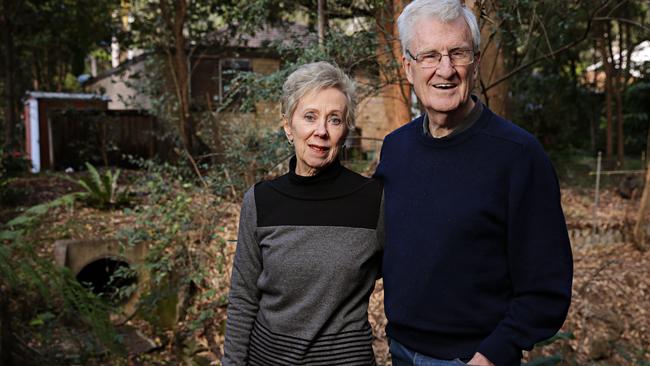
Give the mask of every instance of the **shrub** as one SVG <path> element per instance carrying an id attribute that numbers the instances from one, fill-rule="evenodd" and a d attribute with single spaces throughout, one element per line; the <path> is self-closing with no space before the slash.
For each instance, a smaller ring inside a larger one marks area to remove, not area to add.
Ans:
<path id="1" fill-rule="evenodd" d="M 128 203 L 128 192 L 118 186 L 118 180 L 121 172 L 118 168 L 115 172 L 107 170 L 102 177 L 94 166 L 86 162 L 85 164 L 88 170 L 88 176 L 76 180 L 63 175 L 64 178 L 77 184 L 86 191 L 80 196 L 92 205 L 102 208 L 115 208 Z"/>

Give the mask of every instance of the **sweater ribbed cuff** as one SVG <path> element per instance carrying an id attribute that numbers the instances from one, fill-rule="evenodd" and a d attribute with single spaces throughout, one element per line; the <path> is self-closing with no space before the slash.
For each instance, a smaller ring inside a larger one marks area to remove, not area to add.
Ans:
<path id="1" fill-rule="evenodd" d="M 487 358 L 489 360 L 496 366 L 512 366 L 521 364 L 521 358 L 522 354 L 520 349 L 513 344 L 505 335 L 501 334 L 497 330 L 480 343 L 477 351 Z"/>

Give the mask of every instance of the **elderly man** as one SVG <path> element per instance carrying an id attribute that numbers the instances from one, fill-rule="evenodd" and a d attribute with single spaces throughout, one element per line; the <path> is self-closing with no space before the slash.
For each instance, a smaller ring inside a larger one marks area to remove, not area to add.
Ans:
<path id="1" fill-rule="evenodd" d="M 471 365 L 519 365 L 523 350 L 530 350 L 534 344 L 555 334 L 565 319 L 570 302 L 572 274 L 572 256 L 560 200 L 558 183 L 552 164 L 536 139 L 518 126 L 496 115 L 472 95 L 479 67 L 480 32 L 474 15 L 457 0 L 415 0 L 406 7 L 398 19 L 404 69 L 426 113 L 386 136 L 376 176 L 384 179 L 386 240 L 383 268 L 387 330 L 394 365 L 450 365 L 467 363 Z"/>

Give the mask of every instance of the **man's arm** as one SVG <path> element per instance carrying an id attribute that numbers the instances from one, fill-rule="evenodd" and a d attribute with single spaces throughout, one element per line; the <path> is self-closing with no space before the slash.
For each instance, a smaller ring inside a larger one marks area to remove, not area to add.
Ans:
<path id="1" fill-rule="evenodd" d="M 259 307 L 260 292 L 257 287 L 257 281 L 262 270 L 262 259 L 259 245 L 255 233 L 257 222 L 254 194 L 254 188 L 250 188 L 245 195 L 242 205 L 239 226 L 237 246 L 231 278 L 231 288 L 229 296 L 229 305 L 227 311 L 226 332 L 224 346 L 224 356 L 221 363 L 225 366 L 246 365 L 247 360 L 250 334 L 252 330 Z"/>
<path id="2" fill-rule="evenodd" d="M 497 366 L 508 365 L 519 365 L 522 350 L 529 350 L 538 342 L 553 336 L 563 324 L 570 304 L 572 277 L 572 257 L 570 244 L 560 200 L 560 191 L 555 172 L 550 161 L 537 141 L 524 146 L 511 171 L 508 201 L 508 240 L 506 249 L 513 296 L 505 316 L 492 333 L 479 345 L 478 352 Z"/>

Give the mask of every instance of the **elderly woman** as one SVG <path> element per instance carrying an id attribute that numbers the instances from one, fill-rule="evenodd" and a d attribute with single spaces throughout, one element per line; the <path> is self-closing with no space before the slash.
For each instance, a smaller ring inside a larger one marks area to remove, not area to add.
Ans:
<path id="1" fill-rule="evenodd" d="M 288 173 L 274 180 L 258 183 L 245 194 L 242 205 L 237 248 L 233 267 L 223 361 L 223 365 L 375 365 L 372 344 L 372 332 L 367 317 L 368 301 L 378 275 L 382 248 L 377 234 L 381 203 L 382 187 L 378 181 L 363 177 L 343 167 L 338 160 L 338 154 L 347 134 L 354 124 L 354 84 L 340 69 L 324 61 L 303 65 L 290 75 L 283 86 L 282 109 L 285 134 L 295 150 Z"/>

